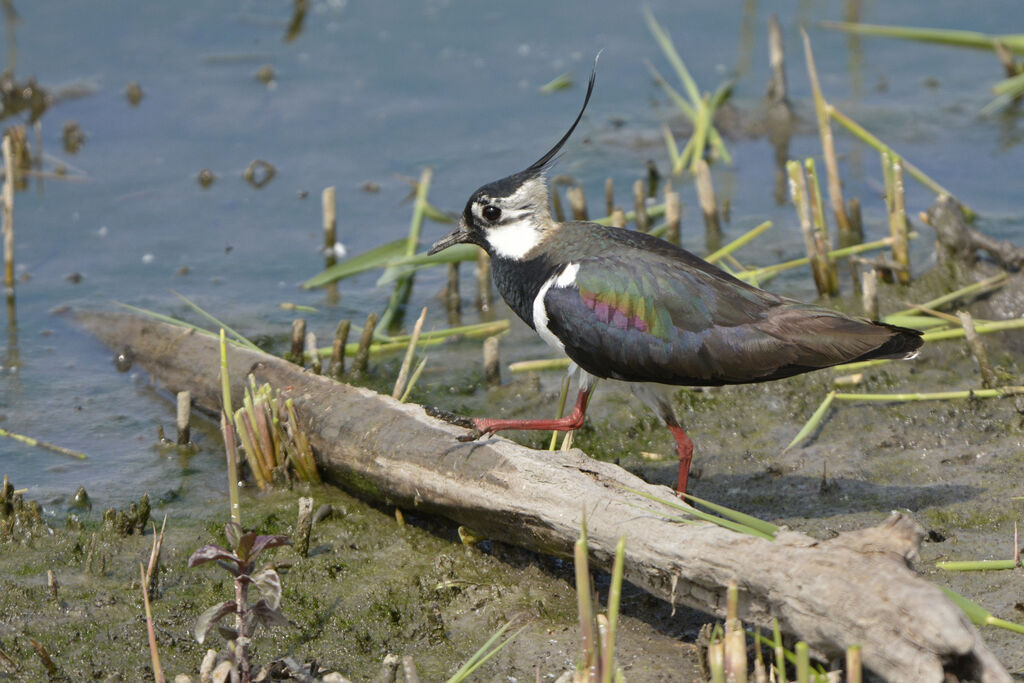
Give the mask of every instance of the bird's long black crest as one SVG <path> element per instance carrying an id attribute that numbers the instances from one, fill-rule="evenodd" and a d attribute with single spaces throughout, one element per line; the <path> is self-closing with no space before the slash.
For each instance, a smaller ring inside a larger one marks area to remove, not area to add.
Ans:
<path id="1" fill-rule="evenodd" d="M 543 171 L 571 136 L 581 119 L 589 102 L 595 84 L 597 63 L 601 53 L 599 51 L 595 58 L 591 76 L 590 77 L 584 102 L 575 120 L 569 129 L 565 134 L 549 151 L 533 164 L 522 172 L 523 174 L 534 175 L 538 174 Z"/>

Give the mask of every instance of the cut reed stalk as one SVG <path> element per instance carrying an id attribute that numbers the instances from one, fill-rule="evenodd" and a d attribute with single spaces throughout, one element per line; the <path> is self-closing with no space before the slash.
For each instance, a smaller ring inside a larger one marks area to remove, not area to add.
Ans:
<path id="1" fill-rule="evenodd" d="M 398 399 L 403 395 L 411 367 L 416 348 L 422 329 L 427 311 L 427 307 L 424 307 L 414 326 L 408 345 L 392 394 L 393 398 Z"/>
<path id="2" fill-rule="evenodd" d="M 166 679 L 161 665 L 153 620 L 151 610 L 149 595 L 148 581 L 146 579 L 146 571 L 141 561 L 139 564 L 143 596 L 144 600 L 144 608 L 147 630 L 147 636 L 151 657 L 151 664 L 155 683 L 165 683 Z"/>
<path id="3" fill-rule="evenodd" d="M 715 251 L 720 247 L 722 237 L 719 214 L 709 167 L 706 161 L 699 159 L 695 167 L 695 180 L 699 202 L 703 215 L 706 231 L 706 251 Z"/>
<path id="4" fill-rule="evenodd" d="M 551 198 L 553 214 L 556 221 L 561 222 L 565 221 L 565 215 L 558 187 L 556 184 L 552 183 L 549 189 Z"/>
<path id="5" fill-rule="evenodd" d="M 378 315 L 375 313 L 370 313 L 367 318 L 356 352 L 353 362 L 352 374 L 357 377 L 366 373 L 369 359 L 371 341 L 372 343 L 375 328 L 378 322 Z"/>
<path id="6" fill-rule="evenodd" d="M 610 223 L 611 227 L 621 228 L 625 228 L 627 224 L 626 215 L 624 211 L 619 207 L 615 207 L 611 214 L 611 221 Z"/>
<path id="7" fill-rule="evenodd" d="M 903 176 L 903 166 L 901 160 L 893 157 L 891 168 L 892 181 L 891 188 L 893 193 L 891 198 L 889 219 L 891 236 L 893 237 L 892 252 L 893 260 L 903 267 L 896 272 L 896 277 L 900 284 L 906 285 L 910 283 L 910 269 L 908 240 L 907 236 L 908 232 L 905 204 L 905 196 Z"/>
<path id="8" fill-rule="evenodd" d="M 336 191 L 335 186 L 330 186 L 323 189 L 321 196 L 324 240 L 325 270 L 335 266 L 337 262 L 337 250 Z M 339 294 L 337 280 L 327 284 L 327 298 L 330 303 L 338 302 Z"/>
<path id="9" fill-rule="evenodd" d="M 2 154 L 4 165 L 4 181 L 0 195 L 0 213 L 2 213 L 2 228 L 4 248 L 4 285 L 9 296 L 14 290 L 15 281 L 14 274 L 14 222 L 13 218 L 14 188 L 16 170 L 12 155 L 10 134 L 4 134 L 2 142 Z"/>
<path id="10" fill-rule="evenodd" d="M 608 177 L 605 182 L 605 193 L 606 215 L 610 216 L 614 210 L 615 207 L 614 202 L 614 185 L 612 177 Z"/>
<path id="11" fill-rule="evenodd" d="M 872 320 L 877 320 L 879 313 L 877 283 L 877 271 L 872 265 L 868 265 L 865 269 L 861 276 L 862 300 L 862 304 L 864 316 Z"/>
<path id="12" fill-rule="evenodd" d="M 322 374 L 322 363 L 319 354 L 316 353 L 317 345 L 317 340 L 315 332 L 311 331 L 306 334 L 305 341 L 305 348 L 308 348 L 312 350 L 311 356 L 310 369 L 312 373 L 318 375 Z"/>
<path id="13" fill-rule="evenodd" d="M 581 221 L 587 221 L 588 217 L 584 189 L 580 186 L 573 186 L 566 189 L 566 195 L 569 202 L 574 220 Z"/>
<path id="14" fill-rule="evenodd" d="M 492 298 L 491 279 L 491 267 L 489 255 L 481 249 L 477 255 L 476 266 L 476 280 L 477 288 L 475 302 L 477 309 L 483 312 L 487 312 L 491 310 L 493 302 Z"/>
<path id="15" fill-rule="evenodd" d="M 787 164 L 787 169 L 791 197 L 796 209 L 804 242 L 810 265 L 814 282 L 819 295 L 824 296 L 829 295 L 830 291 L 827 267 L 827 256 L 819 250 L 818 243 L 815 237 L 812 215 L 811 198 L 808 193 L 808 188 L 803 169 L 799 162 L 790 160 Z"/>
<path id="16" fill-rule="evenodd" d="M 304 365 L 306 334 L 306 323 L 305 319 L 299 318 L 293 321 L 291 335 L 291 344 L 289 353 L 286 355 L 286 359 L 298 365 Z"/>
<path id="17" fill-rule="evenodd" d="M 351 322 L 347 319 L 342 319 L 337 326 L 330 357 L 329 372 L 330 376 L 336 379 L 340 380 L 344 373 L 345 355 L 347 340 L 351 326 Z"/>
<path id="18" fill-rule="evenodd" d="M 633 187 L 633 192 L 636 221 L 636 229 L 641 232 L 647 232 L 650 226 L 650 221 L 646 209 L 646 193 L 643 180 L 635 180 Z"/>
<path id="19" fill-rule="evenodd" d="M 648 217 L 651 219 L 661 217 L 665 214 L 665 208 L 664 204 L 658 204 L 647 208 Z M 592 221 L 602 225 L 611 225 L 611 215 L 606 217 L 596 218 Z M 625 213 L 626 222 L 635 220 L 635 211 L 629 211 Z M 659 235 L 663 233 L 663 225 L 651 230 L 651 234 Z"/>
<path id="20" fill-rule="evenodd" d="M 823 95 L 809 38 L 805 30 L 801 27 L 801 33 L 810 84 L 812 91 L 823 155 L 826 167 L 829 197 L 830 202 L 840 237 L 840 244 L 845 245 L 861 242 L 862 236 L 852 235 L 852 228 L 847 216 L 843 198 L 833 135 L 827 109 L 828 104 Z"/>
<path id="21" fill-rule="evenodd" d="M 401 403 L 405 403 L 408 399 L 412 391 L 419 379 L 426 365 L 429 356 L 425 355 L 414 370 L 410 378 L 404 393 L 402 395 L 399 400 Z"/>
<path id="22" fill-rule="evenodd" d="M 846 683 L 862 683 L 863 674 L 862 657 L 862 649 L 860 645 L 851 645 L 846 652 Z"/>
<path id="23" fill-rule="evenodd" d="M 336 263 L 335 251 L 335 244 L 337 243 L 336 232 L 336 190 L 334 186 L 330 186 L 323 189 L 321 196 L 324 239 L 324 253 L 326 256 L 327 267 L 331 266 Z"/>
<path id="24" fill-rule="evenodd" d="M 179 445 L 187 445 L 191 442 L 190 435 L 191 393 L 188 391 L 179 391 L 176 397 L 176 420 L 177 436 L 176 443 Z"/>
<path id="25" fill-rule="evenodd" d="M 805 165 L 809 192 L 812 200 L 811 204 L 814 230 L 815 250 L 820 256 L 827 280 L 828 292 L 829 296 L 839 296 L 838 276 L 834 260 L 827 255 L 833 250 L 829 236 L 826 223 L 823 203 L 815 164 L 812 158 L 806 158 Z"/>
<path id="26" fill-rule="evenodd" d="M 450 325 L 457 325 L 461 324 L 461 303 L 459 269 L 459 262 L 447 264 L 447 281 L 445 293 L 445 297 L 447 318 Z"/>
<path id="27" fill-rule="evenodd" d="M 240 507 L 238 495 L 238 479 L 237 468 L 238 454 L 235 430 L 231 425 L 226 413 L 221 412 L 221 425 L 222 435 L 224 440 L 228 474 L 228 484 L 230 515 L 233 522 L 241 525 Z"/>
<path id="28" fill-rule="evenodd" d="M 776 15 L 772 14 L 769 18 L 768 24 L 769 52 L 771 76 L 767 90 L 766 96 L 770 104 L 780 104 L 785 102 L 787 98 L 787 88 L 785 68 L 785 55 L 781 29 Z"/>
<path id="29" fill-rule="evenodd" d="M 681 228 L 682 206 L 679 193 L 674 191 L 666 191 L 665 198 L 665 233 L 664 238 L 669 242 L 678 246 L 681 246 Z"/>
<path id="30" fill-rule="evenodd" d="M 889 146 L 868 131 L 855 121 L 840 111 L 833 104 L 828 104 L 827 109 L 829 116 L 863 142 L 874 148 L 880 153 L 896 154 Z M 945 194 L 952 197 L 956 196 L 910 162 L 901 157 L 903 166 L 906 172 L 927 188 L 931 190 L 937 195 Z M 961 203 L 962 208 L 965 218 L 969 221 L 973 220 L 975 214 L 970 208 Z"/>
<path id="31" fill-rule="evenodd" d="M 996 383 L 996 376 L 988 357 L 987 353 L 975 327 L 974 321 L 970 313 L 965 310 L 961 310 L 956 313 L 964 332 L 965 340 L 978 365 L 981 374 L 983 387 L 988 388 L 994 387 Z"/>
<path id="32" fill-rule="evenodd" d="M 298 501 L 298 509 L 296 529 L 293 547 L 300 557 L 308 557 L 313 513 L 313 498 L 309 497 L 300 497 Z"/>
<path id="33" fill-rule="evenodd" d="M 485 382 L 488 387 L 493 387 L 500 386 L 501 382 L 499 347 L 499 336 L 492 336 L 485 339 L 483 345 L 483 352 L 484 372 Z"/>

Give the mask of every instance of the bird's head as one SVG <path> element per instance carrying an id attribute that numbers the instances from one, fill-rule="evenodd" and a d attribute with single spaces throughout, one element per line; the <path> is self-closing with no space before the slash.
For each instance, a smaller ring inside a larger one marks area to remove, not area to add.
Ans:
<path id="1" fill-rule="evenodd" d="M 547 189 L 544 171 L 570 137 L 581 119 L 593 91 L 596 75 L 596 57 L 595 64 L 589 81 L 584 103 L 573 124 L 553 148 L 527 169 L 483 186 L 474 192 L 467 203 L 457 228 L 436 242 L 427 254 L 435 254 L 455 244 L 470 243 L 480 246 L 493 256 L 521 259 L 542 241 L 546 233 L 556 228 L 557 224 L 550 215 Z"/>

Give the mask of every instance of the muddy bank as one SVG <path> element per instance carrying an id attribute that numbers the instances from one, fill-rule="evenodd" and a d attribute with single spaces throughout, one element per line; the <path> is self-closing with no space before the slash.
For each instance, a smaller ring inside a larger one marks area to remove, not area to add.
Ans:
<path id="1" fill-rule="evenodd" d="M 533 680 L 536 665 L 547 681 L 571 667 L 577 655 L 576 601 L 571 565 L 494 542 L 471 548 L 460 544 L 454 526 L 435 519 L 407 515 L 401 526 L 390 509 L 371 507 L 327 486 L 265 495 L 243 495 L 243 523 L 265 533 L 293 533 L 298 495 L 312 495 L 316 505 L 331 504 L 334 513 L 314 526 L 309 557 L 301 559 L 290 546 L 269 552 L 263 557 L 281 571 L 283 590 L 282 608 L 292 627 L 259 632 L 254 642 L 254 660 L 262 664 L 287 655 L 303 662 L 316 661 L 322 671 L 338 671 L 356 681 L 374 678 L 386 653 L 413 656 L 423 680 L 445 680 L 509 618 L 527 626 L 476 680 Z M 0 680 L 29 681 L 46 679 L 47 673 L 29 638 L 45 646 L 62 680 L 104 680 L 116 673 L 124 682 L 152 679 L 139 579 L 139 563 L 148 561 L 153 534 L 122 536 L 100 526 L 98 509 L 84 515 L 83 529 L 69 529 L 53 518 L 47 519 L 53 534 L 41 526 L 0 541 L 0 648 L 10 660 L 0 657 Z M 206 649 L 190 636 L 195 619 L 206 607 L 229 598 L 232 590 L 228 574 L 214 566 L 186 569 L 188 555 L 206 542 L 222 543 L 226 505 L 212 505 L 206 511 L 170 516 L 153 610 L 163 669 L 170 678 L 179 673 L 196 674 Z M 664 681 L 694 678 L 694 646 L 678 641 L 679 628 L 669 623 L 670 606 L 629 588 L 620 633 L 620 661 L 631 680 Z M 47 570 L 52 570 L 59 584 L 56 600 L 47 585 Z M 214 634 L 206 645 L 220 647 L 220 638 Z M 163 518 L 159 503 L 153 516 Z"/>

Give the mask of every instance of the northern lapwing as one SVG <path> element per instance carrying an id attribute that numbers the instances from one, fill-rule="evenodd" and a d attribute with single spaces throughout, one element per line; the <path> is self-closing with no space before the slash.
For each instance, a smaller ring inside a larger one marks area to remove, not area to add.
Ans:
<path id="1" fill-rule="evenodd" d="M 579 124 L 594 89 L 596 71 L 591 75 L 582 109 L 565 135 L 541 158 L 523 171 L 480 187 L 468 200 L 457 228 L 431 246 L 430 255 L 462 242 L 478 245 L 490 255 L 493 281 L 509 307 L 547 343 L 570 358 L 580 387 L 572 414 L 560 419 L 537 420 L 471 419 L 475 429 L 459 440 L 469 441 L 506 429 L 573 430 L 583 425 L 588 400 L 598 378 L 625 382 L 662 419 L 675 438 L 679 460 L 677 491 L 686 492 L 693 445 L 673 410 L 669 386 L 711 386 L 764 382 L 846 363 L 878 358 L 910 358 L 922 344 L 921 332 L 850 316 L 814 304 L 804 303 L 753 287 L 681 248 L 646 233 L 576 221 L 557 222 L 551 216 L 544 172 Z"/>

